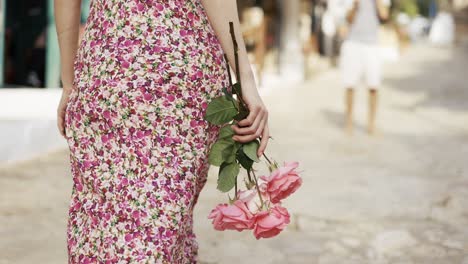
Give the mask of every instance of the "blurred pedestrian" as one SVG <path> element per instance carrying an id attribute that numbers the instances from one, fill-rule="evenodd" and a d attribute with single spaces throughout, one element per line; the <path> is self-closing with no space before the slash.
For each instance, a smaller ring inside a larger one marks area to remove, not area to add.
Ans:
<path id="1" fill-rule="evenodd" d="M 328 0 L 326 3 L 326 9 L 323 14 L 321 26 L 324 37 L 323 40 L 323 51 L 324 55 L 330 59 L 331 65 L 336 66 L 337 61 L 342 40 L 341 32 L 341 27 L 344 23 L 345 18 L 346 14 L 346 3 L 349 1 L 343 0 Z"/>
<path id="2" fill-rule="evenodd" d="M 349 29 L 348 34 L 341 48 L 341 57 L 340 66 L 342 73 L 343 82 L 346 89 L 346 131 L 352 135 L 353 123 L 352 117 L 353 107 L 354 88 L 358 85 L 361 78 L 364 77 L 367 86 L 369 90 L 369 108 L 368 131 L 371 135 L 375 133 L 375 120 L 377 108 L 377 92 L 381 83 L 381 60 L 379 56 L 378 41 L 378 34 L 380 22 L 388 19 L 389 13 L 390 0 L 354 0 L 347 14 L 347 20 L 349 24 Z"/>
<path id="3" fill-rule="evenodd" d="M 335 18 L 333 13 L 333 9 L 330 7 L 329 3 L 325 3 L 325 11 L 322 18 L 321 28 L 323 35 L 323 52 L 325 56 L 329 58 L 333 62 L 334 58 L 336 54 L 335 50 L 336 36 L 337 28 Z"/>

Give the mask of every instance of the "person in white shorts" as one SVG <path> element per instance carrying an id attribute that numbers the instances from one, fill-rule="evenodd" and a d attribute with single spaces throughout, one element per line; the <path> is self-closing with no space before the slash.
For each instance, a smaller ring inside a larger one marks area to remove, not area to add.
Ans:
<path id="1" fill-rule="evenodd" d="M 353 106 L 354 89 L 359 83 L 363 77 L 369 89 L 369 111 L 368 130 L 370 134 L 374 134 L 375 130 L 375 119 L 377 107 L 377 91 L 381 84 L 381 60 L 379 56 L 378 39 L 378 33 L 380 21 L 388 19 L 389 13 L 390 0 L 353 0 L 353 3 L 347 15 L 347 19 L 350 24 L 349 32 L 341 48 L 340 68 L 342 73 L 343 82 L 346 89 L 346 130 L 351 135 L 353 128 L 353 122 L 352 118 Z"/>

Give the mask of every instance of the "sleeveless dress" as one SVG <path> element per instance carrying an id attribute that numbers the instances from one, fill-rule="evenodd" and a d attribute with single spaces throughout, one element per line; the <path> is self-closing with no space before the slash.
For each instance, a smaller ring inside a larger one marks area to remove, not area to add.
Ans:
<path id="1" fill-rule="evenodd" d="M 65 132 L 70 151 L 70 161 L 73 180 L 67 231 L 68 263 L 155 263 L 184 264 L 197 262 L 197 245 L 193 231 L 193 209 L 199 194 L 205 183 L 209 166 L 207 155 L 219 132 L 219 127 L 211 125 L 203 119 L 209 101 L 222 94 L 222 87 L 228 86 L 228 76 L 224 65 L 222 48 L 209 22 L 200 0 L 92 0 L 90 12 L 74 63 L 75 69 L 74 88 L 70 95 L 65 114 Z"/>

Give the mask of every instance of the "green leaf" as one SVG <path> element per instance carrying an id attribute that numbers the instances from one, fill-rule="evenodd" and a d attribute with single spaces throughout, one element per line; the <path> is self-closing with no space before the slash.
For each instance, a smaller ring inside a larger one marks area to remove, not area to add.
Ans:
<path id="1" fill-rule="evenodd" d="M 222 151 L 222 157 L 223 161 L 227 163 L 231 163 L 235 161 L 236 159 L 236 154 L 238 150 L 241 145 L 237 142 L 233 141 L 233 144 L 229 146 Z"/>
<path id="2" fill-rule="evenodd" d="M 228 192 L 233 188 L 234 188 L 240 169 L 238 164 L 236 163 L 223 163 L 220 168 L 219 172 L 218 181 L 218 187 L 217 185 L 218 190 L 222 191 L 223 192 Z"/>
<path id="3" fill-rule="evenodd" d="M 235 106 L 233 101 L 229 100 L 226 96 L 222 96 L 212 100 L 208 106 L 205 117 L 207 121 L 215 125 L 222 125 L 229 122 L 236 116 L 238 112 Z"/>
<path id="4" fill-rule="evenodd" d="M 220 129 L 218 137 L 219 139 L 232 138 L 233 134 L 234 136 L 234 131 L 232 130 L 231 125 L 226 125 L 228 126 L 225 126 Z"/>
<path id="5" fill-rule="evenodd" d="M 210 164 L 215 166 L 219 166 L 223 163 L 224 159 L 223 154 L 224 150 L 235 144 L 234 140 L 231 139 L 233 138 L 224 138 L 226 139 L 221 139 L 215 142 L 212 147 L 210 151 L 208 159 Z"/>
<path id="6" fill-rule="evenodd" d="M 254 161 L 247 156 L 244 152 L 243 147 L 240 147 L 237 153 L 237 158 L 242 167 L 246 169 L 246 170 L 250 170 L 252 168 Z"/>
<path id="7" fill-rule="evenodd" d="M 259 143 L 258 140 L 255 140 L 243 145 L 243 150 L 247 157 L 256 162 L 260 161 L 259 160 L 257 153 L 259 147 Z"/>

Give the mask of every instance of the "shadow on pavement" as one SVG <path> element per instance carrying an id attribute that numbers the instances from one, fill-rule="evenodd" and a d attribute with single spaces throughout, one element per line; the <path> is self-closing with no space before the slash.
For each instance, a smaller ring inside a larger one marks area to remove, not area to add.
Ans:
<path id="1" fill-rule="evenodd" d="M 411 74 L 399 74 L 385 78 L 384 83 L 400 91 L 412 94 L 419 93 L 425 95 L 422 99 L 411 107 L 413 109 L 421 107 L 440 107 L 452 111 L 468 111 L 468 85 L 466 81 L 468 70 L 468 44 L 459 43 L 461 44 L 453 48 L 420 47 L 422 49 L 412 49 L 411 51 L 417 53 L 418 60 L 411 63 L 411 68 L 405 68 L 404 64 L 401 72 L 411 72 Z M 427 56 L 431 53 L 440 53 L 440 56 Z M 414 54 L 403 54 L 403 56 L 414 57 Z"/>

